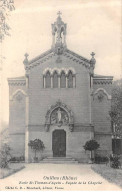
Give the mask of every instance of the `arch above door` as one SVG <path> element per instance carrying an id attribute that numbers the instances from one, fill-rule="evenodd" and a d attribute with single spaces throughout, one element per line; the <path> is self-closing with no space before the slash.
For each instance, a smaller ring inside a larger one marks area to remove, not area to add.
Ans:
<path id="1" fill-rule="evenodd" d="M 54 125 L 60 127 L 63 125 L 68 125 L 71 132 L 72 130 L 73 132 L 74 122 L 74 118 L 73 113 L 70 108 L 59 100 L 58 100 L 55 105 L 52 105 L 50 109 L 47 112 L 45 118 L 45 127 L 46 131 L 49 131 L 50 127 L 50 125 Z"/>

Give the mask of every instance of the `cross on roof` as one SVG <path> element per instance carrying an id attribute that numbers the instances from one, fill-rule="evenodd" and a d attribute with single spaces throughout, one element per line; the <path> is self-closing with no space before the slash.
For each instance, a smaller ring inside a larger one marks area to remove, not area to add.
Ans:
<path id="1" fill-rule="evenodd" d="M 57 14 L 60 18 L 61 13 L 62 14 L 59 10 Z"/>
<path id="2" fill-rule="evenodd" d="M 95 53 L 93 52 L 92 51 L 91 56 L 94 57 Z"/>
<path id="3" fill-rule="evenodd" d="M 24 57 L 25 55 L 25 58 L 28 58 L 29 54 L 27 53 L 25 53 Z"/>

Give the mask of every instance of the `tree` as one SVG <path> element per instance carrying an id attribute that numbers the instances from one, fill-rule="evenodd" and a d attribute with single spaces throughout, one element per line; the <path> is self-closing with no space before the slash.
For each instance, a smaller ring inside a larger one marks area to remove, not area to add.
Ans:
<path id="1" fill-rule="evenodd" d="M 111 111 L 109 112 L 111 119 L 112 130 L 113 136 L 116 140 L 116 138 L 121 138 L 122 136 L 122 79 L 118 80 L 117 80 L 113 82 L 112 89 L 112 98 L 111 107 Z"/>
<path id="2" fill-rule="evenodd" d="M 10 26 L 8 24 L 8 19 L 10 11 L 13 11 L 15 9 L 14 6 L 14 1 L 12 0 L 0 0 L 0 41 L 2 42 L 6 34 L 7 35 L 11 35 L 9 34 Z"/>
<path id="3" fill-rule="evenodd" d="M 92 140 L 87 141 L 83 147 L 84 147 L 85 151 L 87 150 L 91 152 L 91 156 L 90 159 L 93 160 L 93 151 L 97 150 L 100 146 L 96 140 L 92 139 Z"/>
<path id="4" fill-rule="evenodd" d="M 1 143 L 0 152 L 0 168 L 7 168 L 8 167 L 8 163 L 9 163 L 11 157 L 10 150 L 11 150 L 8 144 L 4 143 Z"/>
<path id="5" fill-rule="evenodd" d="M 37 158 L 36 155 L 37 151 L 43 151 L 45 148 L 44 144 L 40 139 L 36 139 L 34 140 L 30 140 L 29 144 L 28 142 L 28 147 L 29 145 L 34 152 L 35 152 L 34 160 L 37 161 L 38 160 L 38 156 Z"/>

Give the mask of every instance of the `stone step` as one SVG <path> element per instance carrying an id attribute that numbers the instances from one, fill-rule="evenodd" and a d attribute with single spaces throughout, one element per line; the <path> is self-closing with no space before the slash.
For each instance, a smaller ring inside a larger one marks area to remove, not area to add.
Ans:
<path id="1" fill-rule="evenodd" d="M 45 159 L 49 158 L 47 159 L 74 159 L 71 157 L 48 157 L 46 158 Z"/>
<path id="2" fill-rule="evenodd" d="M 58 161 L 63 161 L 61 160 L 70 161 L 75 161 L 75 159 L 74 158 L 70 158 L 58 157 L 53 157 L 55 158 L 51 157 L 50 158 L 46 158 L 42 160 L 48 160 L 53 161 L 51 160 L 55 161 L 53 160 Z"/>
<path id="3" fill-rule="evenodd" d="M 79 162 L 77 161 L 42 161 L 44 160 L 40 161 L 40 163 L 45 163 L 58 164 L 72 164 L 70 163 L 75 164 Z"/>
<path id="4" fill-rule="evenodd" d="M 68 157 L 47 157 L 49 158 L 45 158 L 41 161 L 39 162 L 44 163 L 77 163 L 79 162 L 74 159 L 75 158 Z"/>

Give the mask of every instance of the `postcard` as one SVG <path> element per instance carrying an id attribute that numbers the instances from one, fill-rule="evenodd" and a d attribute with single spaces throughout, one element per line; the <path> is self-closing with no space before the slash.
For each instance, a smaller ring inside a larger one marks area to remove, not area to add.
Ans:
<path id="1" fill-rule="evenodd" d="M 122 60 L 122 45 L 121 0 L 67 0 L 44 0 L 25 0 L 21 1 L 17 0 L 1 0 L 0 3 L 0 69 L 0 191 L 108 191 L 122 191 L 122 86 L 122 68 L 121 64 Z"/>

